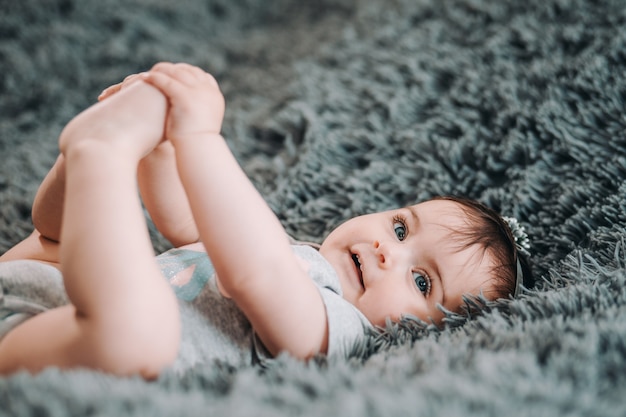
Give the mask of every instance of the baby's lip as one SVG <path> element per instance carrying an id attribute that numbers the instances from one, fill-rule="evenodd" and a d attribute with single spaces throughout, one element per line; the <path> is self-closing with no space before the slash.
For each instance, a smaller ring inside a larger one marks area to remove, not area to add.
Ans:
<path id="1" fill-rule="evenodd" d="M 365 289 L 364 286 L 362 270 L 361 268 L 362 266 L 361 260 L 358 254 L 354 253 L 351 253 L 351 257 L 354 265 L 354 268 L 355 274 L 362 289 Z"/>

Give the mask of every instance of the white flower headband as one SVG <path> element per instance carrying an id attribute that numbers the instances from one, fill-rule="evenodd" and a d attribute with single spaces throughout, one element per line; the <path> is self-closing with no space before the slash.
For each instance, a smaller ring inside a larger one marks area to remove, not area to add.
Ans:
<path id="1" fill-rule="evenodd" d="M 520 224 L 516 218 L 503 216 L 502 218 L 508 225 L 512 233 L 515 243 L 517 251 L 527 256 L 530 256 L 530 241 L 524 227 Z M 516 258 L 516 279 L 513 297 L 515 297 L 520 293 L 523 282 L 523 272 L 519 258 L 516 252 L 515 260 Z"/>

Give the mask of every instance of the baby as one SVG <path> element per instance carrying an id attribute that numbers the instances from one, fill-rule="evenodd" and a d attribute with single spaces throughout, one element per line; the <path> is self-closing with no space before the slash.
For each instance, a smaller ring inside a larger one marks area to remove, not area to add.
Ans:
<path id="1" fill-rule="evenodd" d="M 120 375 L 139 374 L 149 379 L 182 360 L 188 365 L 207 360 L 221 360 L 233 363 L 260 363 L 283 352 L 304 360 L 318 354 L 346 356 L 366 333 L 406 315 L 441 324 L 445 310 L 460 311 L 464 295 L 480 295 L 493 299 L 514 295 L 522 285 L 531 286 L 532 276 L 508 225 L 498 214 L 478 203 L 460 198 L 438 198 L 408 207 L 353 218 L 332 231 L 320 246 L 292 241 L 237 163 L 220 133 L 225 101 L 213 76 L 188 64 L 158 63 L 148 72 L 130 77 L 104 91 L 97 103 L 73 119 L 59 136 L 60 156 L 38 191 L 33 206 L 34 233 L 0 257 L 0 283 L 7 299 L 23 279 L 33 279 L 58 292 L 56 305 L 30 300 L 0 306 L 4 322 L 0 328 L 0 373 L 7 374 L 22 369 L 36 372 L 48 366 L 93 368 Z M 175 248 L 155 258 L 142 209 L 142 201 L 159 230 Z M 18 306 L 28 304 L 27 315 Z"/>

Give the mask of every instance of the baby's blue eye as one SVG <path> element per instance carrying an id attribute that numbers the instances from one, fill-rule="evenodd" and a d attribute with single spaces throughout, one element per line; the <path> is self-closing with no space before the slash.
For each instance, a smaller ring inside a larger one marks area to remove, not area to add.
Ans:
<path id="1" fill-rule="evenodd" d="M 431 284 L 430 279 L 426 276 L 418 272 L 413 272 L 413 278 L 418 289 L 425 295 L 426 295 L 430 292 Z"/>
<path id="2" fill-rule="evenodd" d="M 395 234 L 400 241 L 403 241 L 406 237 L 406 227 L 403 222 L 397 221 L 393 224 Z"/>

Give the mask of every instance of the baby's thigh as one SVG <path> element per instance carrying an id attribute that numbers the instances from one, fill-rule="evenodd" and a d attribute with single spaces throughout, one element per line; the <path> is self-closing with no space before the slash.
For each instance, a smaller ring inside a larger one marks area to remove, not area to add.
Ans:
<path id="1" fill-rule="evenodd" d="M 18 243 L 0 256 L 0 264 L 10 261 L 30 259 L 51 265 L 57 268 L 59 267 L 59 243 L 42 237 L 36 229 L 27 237 Z"/>
<path id="2" fill-rule="evenodd" d="M 55 267 L 31 260 L 17 260 L 13 261 L 0 262 L 0 340 L 15 327 L 37 315 L 50 309 L 68 304 L 68 299 L 65 293 L 61 273 Z"/>
<path id="3" fill-rule="evenodd" d="M 76 309 L 72 304 L 47 310 L 23 322 L 12 329 L 0 342 L 0 375 L 7 375 L 22 370 L 36 373 L 50 366 L 66 369 L 84 367 L 123 376 L 130 375 L 140 375 L 147 379 L 152 379 L 158 376 L 162 369 L 172 364 L 174 357 L 159 355 L 159 349 L 152 349 L 146 344 L 135 344 L 133 337 L 126 337 L 113 328 L 96 320 L 91 320 L 77 313 Z M 179 343 L 172 338 L 159 342 L 173 346 Z"/>
<path id="4" fill-rule="evenodd" d="M 0 375 L 5 375 L 21 370 L 36 372 L 41 370 L 47 366 L 70 366 L 72 360 L 68 346 L 72 345 L 71 341 L 76 340 L 79 335 L 77 331 L 75 309 L 70 305 L 45 311 L 22 320 L 16 320 L 8 325 L 11 318 L 18 316 L 12 315 L 0 322 L 7 334 L 0 335 Z"/>
<path id="5" fill-rule="evenodd" d="M 120 345 L 114 332 L 104 331 L 97 324 L 83 318 L 77 313 L 74 306 L 68 305 L 46 311 L 22 323 L 9 332 L 0 342 L 0 376 L 23 370 L 36 373 L 50 366 L 65 368 L 86 367 L 120 375 L 140 374 L 147 377 L 157 376 L 160 363 L 153 364 L 149 356 L 150 352 L 146 352 L 147 359 L 126 353 L 123 349 L 116 348 Z"/>

